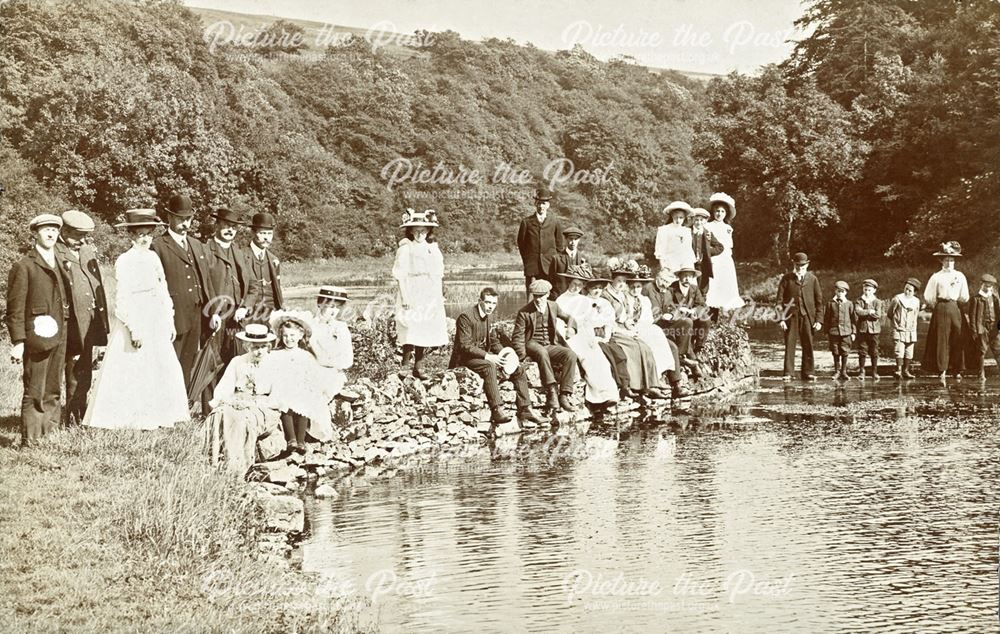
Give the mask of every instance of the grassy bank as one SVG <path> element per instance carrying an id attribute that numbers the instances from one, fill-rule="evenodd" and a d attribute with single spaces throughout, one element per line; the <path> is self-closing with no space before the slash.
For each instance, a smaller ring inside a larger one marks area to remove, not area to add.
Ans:
<path id="1" fill-rule="evenodd" d="M 257 556 L 260 512 L 242 481 L 212 470 L 203 462 L 198 425 L 191 422 L 176 429 L 151 432 L 72 429 L 48 435 L 37 448 L 20 451 L 16 402 L 21 397 L 18 371 L 7 364 L 8 348 L 0 349 L 0 386 L 0 632 L 68 631 L 233 632 L 352 631 L 364 628 L 362 606 L 333 600 L 317 586 L 317 581 Z"/>

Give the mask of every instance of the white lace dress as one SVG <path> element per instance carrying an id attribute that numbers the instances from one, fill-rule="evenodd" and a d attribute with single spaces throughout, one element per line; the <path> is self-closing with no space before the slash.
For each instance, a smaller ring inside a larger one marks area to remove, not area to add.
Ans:
<path id="1" fill-rule="evenodd" d="M 713 276 L 710 282 L 705 302 L 708 306 L 725 310 L 733 310 L 743 307 L 745 303 L 740 295 L 735 265 L 732 254 L 733 244 L 733 227 L 723 221 L 712 221 L 705 225 L 724 248 L 721 254 L 712 257 Z"/>

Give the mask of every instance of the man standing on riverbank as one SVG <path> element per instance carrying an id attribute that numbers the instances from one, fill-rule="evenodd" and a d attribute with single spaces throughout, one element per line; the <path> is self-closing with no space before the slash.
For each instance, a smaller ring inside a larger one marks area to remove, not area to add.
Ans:
<path id="1" fill-rule="evenodd" d="M 83 241 L 95 229 L 95 223 L 87 214 L 73 209 L 62 214 L 63 226 L 55 250 L 61 259 L 70 303 L 65 362 L 66 407 L 62 418 L 68 423 L 80 423 L 86 411 L 88 394 L 92 384 L 94 347 L 106 347 L 109 328 L 106 296 L 99 264 L 93 247 Z"/>
<path id="2" fill-rule="evenodd" d="M 465 366 L 483 378 L 484 391 L 491 413 L 491 424 L 497 425 L 509 422 L 511 418 L 503 412 L 498 383 L 500 370 L 505 364 L 500 343 L 496 336 L 491 316 L 498 305 L 498 293 L 492 287 L 482 289 L 477 305 L 459 315 L 456 321 L 456 333 L 452 356 L 449 362 L 449 368 Z M 518 365 L 508 377 L 515 387 L 516 396 L 517 418 L 524 428 L 533 427 L 543 421 L 531 407 L 529 385 L 522 369 Z"/>
<path id="3" fill-rule="evenodd" d="M 793 270 L 783 275 L 779 282 L 776 299 L 777 307 L 779 311 L 779 326 L 784 334 L 785 348 L 783 380 L 792 380 L 794 374 L 796 342 L 801 342 L 802 352 L 801 372 L 803 380 L 815 381 L 814 368 L 813 333 L 822 329 L 822 324 L 819 320 L 823 306 L 820 285 L 815 275 L 808 271 L 809 261 L 806 253 L 795 253 L 792 260 Z"/>
<path id="4" fill-rule="evenodd" d="M 62 218 L 51 214 L 43 214 L 34 218 L 28 226 L 34 237 L 34 245 L 29 252 L 13 265 L 8 277 L 6 323 L 12 346 L 10 353 L 11 361 L 16 364 L 23 363 L 23 394 L 21 408 L 21 432 L 22 446 L 31 447 L 45 434 L 56 429 L 60 421 L 60 402 L 61 378 L 64 368 L 67 320 L 69 315 L 69 296 L 64 279 L 60 272 L 61 261 L 54 248 L 63 224 Z"/>
<path id="5" fill-rule="evenodd" d="M 246 294 L 249 264 L 247 255 L 243 249 L 234 243 L 239 227 L 243 225 L 238 213 L 225 208 L 219 208 L 212 215 L 215 221 L 213 238 L 205 243 L 208 255 L 209 272 L 216 295 L 213 299 L 212 311 L 221 315 L 223 319 L 223 332 L 221 337 L 216 338 L 222 362 L 226 364 L 236 355 L 235 335 L 241 328 L 240 323 L 246 316 L 249 310 L 243 305 Z"/>
<path id="6" fill-rule="evenodd" d="M 517 237 L 517 245 L 522 259 L 526 289 L 530 289 L 531 284 L 537 279 L 548 279 L 556 255 L 565 252 L 566 245 L 561 225 L 558 219 L 548 213 L 553 194 L 547 189 L 541 188 L 535 192 L 535 213 L 523 219 L 520 224 Z M 531 294 L 528 290 L 528 299 L 531 300 Z"/>
<path id="7" fill-rule="evenodd" d="M 257 213 L 252 218 L 251 231 L 253 235 L 248 256 L 250 265 L 247 292 L 242 305 L 249 310 L 249 319 L 255 323 L 268 323 L 271 312 L 285 308 L 280 281 L 280 261 L 269 251 L 273 238 L 276 225 L 273 215 L 266 213 Z"/>

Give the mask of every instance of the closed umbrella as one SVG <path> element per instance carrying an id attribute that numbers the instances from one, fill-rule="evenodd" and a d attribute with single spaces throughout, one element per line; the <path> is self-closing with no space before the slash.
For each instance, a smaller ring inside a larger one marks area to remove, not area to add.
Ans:
<path id="1" fill-rule="evenodd" d="M 221 329 L 209 337 L 205 344 L 196 357 L 189 382 L 188 397 L 190 403 L 199 402 L 204 391 L 215 383 L 224 368 L 224 364 L 221 357 L 220 348 L 220 337 L 223 330 Z"/>

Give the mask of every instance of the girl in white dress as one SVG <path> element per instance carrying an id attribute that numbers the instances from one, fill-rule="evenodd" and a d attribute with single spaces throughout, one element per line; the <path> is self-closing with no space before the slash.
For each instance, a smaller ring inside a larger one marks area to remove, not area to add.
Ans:
<path id="1" fill-rule="evenodd" d="M 658 228 L 654 248 L 654 255 L 659 261 L 661 268 L 672 273 L 682 268 L 693 268 L 695 259 L 691 229 L 685 223 L 692 209 L 686 202 L 676 201 L 669 204 L 664 210 L 671 222 Z"/>
<path id="2" fill-rule="evenodd" d="M 340 394 L 347 381 L 346 370 L 353 366 L 353 347 L 351 334 L 347 324 L 337 318 L 347 300 L 347 294 L 344 288 L 336 286 L 321 286 L 317 296 L 317 311 L 313 325 L 314 329 L 311 341 L 311 348 L 320 364 L 325 368 L 325 385 L 328 392 L 333 396 Z"/>
<path id="3" fill-rule="evenodd" d="M 740 295 L 735 265 L 732 253 L 733 247 L 733 230 L 731 223 L 736 214 L 734 198 L 720 192 L 712 195 L 709 202 L 714 219 L 705 225 L 724 248 L 721 254 L 712 257 L 712 274 L 706 298 L 706 306 L 726 311 L 742 308 L 745 304 Z"/>
<path id="4" fill-rule="evenodd" d="M 406 230 L 406 237 L 400 241 L 392 272 L 398 283 L 395 311 L 398 344 L 402 345 L 404 367 L 413 358 L 413 376 L 422 379 L 427 378 L 422 370 L 421 365 L 427 348 L 440 347 L 447 344 L 447 326 L 444 303 L 443 286 L 443 256 L 431 232 L 438 224 L 435 210 L 420 212 L 408 209 L 400 226 Z"/>
<path id="5" fill-rule="evenodd" d="M 149 249 L 155 228 L 164 225 L 151 209 L 132 209 L 125 213 L 126 221 L 115 226 L 128 229 L 133 245 L 115 261 L 116 285 L 114 314 L 117 319 L 112 329 L 103 364 L 95 383 L 94 394 L 83 420 L 83 425 L 112 429 L 153 429 L 172 426 L 189 418 L 187 394 L 182 370 L 172 344 L 175 337 L 172 304 L 160 258 Z"/>
<path id="6" fill-rule="evenodd" d="M 585 400 L 592 404 L 613 403 L 619 401 L 619 388 L 608 359 L 600 345 L 601 341 L 595 334 L 595 329 L 604 326 L 606 319 L 601 313 L 595 301 L 590 297 L 581 293 L 588 281 L 609 281 L 595 278 L 589 264 L 571 265 L 565 273 L 558 274 L 570 281 L 567 290 L 556 299 L 556 304 L 577 321 L 577 330 L 573 337 L 567 338 L 567 344 L 576 355 L 581 366 L 586 384 L 585 393 Z"/>

